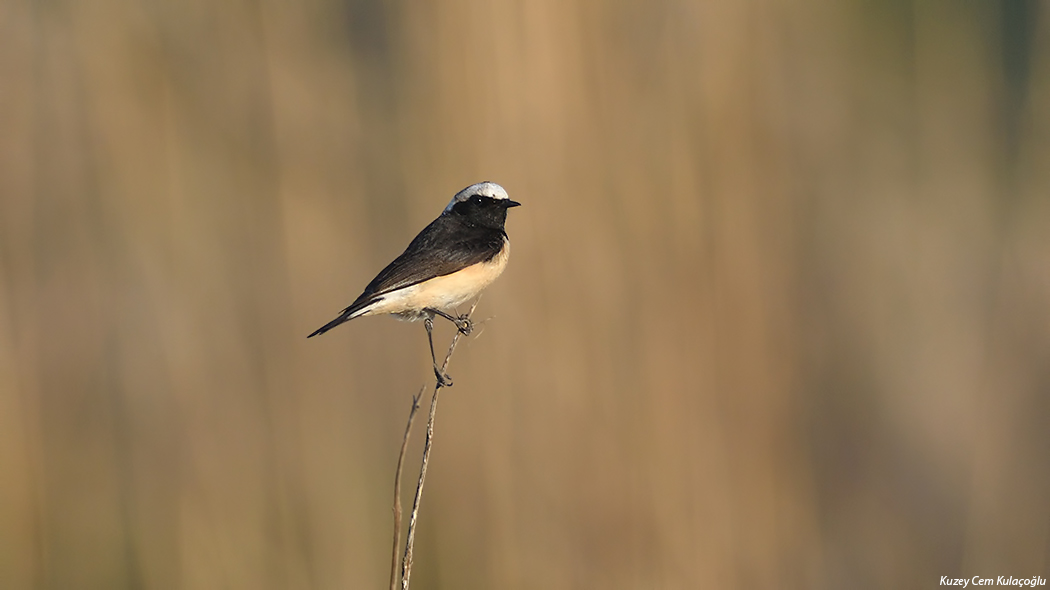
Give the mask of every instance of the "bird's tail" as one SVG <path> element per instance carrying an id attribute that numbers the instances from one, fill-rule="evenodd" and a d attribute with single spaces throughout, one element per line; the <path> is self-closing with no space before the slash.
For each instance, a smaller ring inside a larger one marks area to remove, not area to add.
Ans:
<path id="1" fill-rule="evenodd" d="M 351 319 L 347 313 L 343 313 L 338 317 L 311 333 L 307 338 L 311 338 L 320 335 L 345 322 Z"/>
<path id="2" fill-rule="evenodd" d="M 310 338 L 324 333 L 344 323 L 361 315 L 365 312 L 367 305 L 360 305 L 356 303 L 343 310 L 339 316 L 313 332 L 306 338 Z"/>

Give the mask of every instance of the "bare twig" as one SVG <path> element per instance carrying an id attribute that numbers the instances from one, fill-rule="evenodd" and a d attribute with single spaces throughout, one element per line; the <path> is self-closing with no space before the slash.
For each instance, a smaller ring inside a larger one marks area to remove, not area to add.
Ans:
<path id="1" fill-rule="evenodd" d="M 390 576 L 390 590 L 397 590 L 398 568 L 400 548 L 400 538 L 402 515 L 402 511 L 400 499 L 401 491 L 401 481 L 403 470 L 403 461 L 406 453 L 411 431 L 416 413 L 420 407 L 419 402 L 425 388 L 425 384 L 412 399 L 412 404 L 405 431 L 397 463 L 396 473 L 394 485 L 394 503 L 393 507 L 394 521 L 394 528 L 392 558 Z"/>
<path id="2" fill-rule="evenodd" d="M 413 550 L 416 525 L 433 438 L 433 429 L 440 390 L 443 386 L 442 381 L 436 378 L 429 411 L 429 416 L 420 472 L 408 527 L 406 546 L 402 561 L 401 582 L 402 590 L 408 590 L 413 559 Z M 441 374 L 445 373 L 462 333 L 458 329 L 453 338 L 441 368 Z M 466 316 L 468 320 L 478 305 L 477 299 Z M 410 415 L 410 425 L 411 426 L 412 415 Z M 401 502 L 398 497 L 397 504 Z M 414 404 L 414 408 L 419 406 Z"/>

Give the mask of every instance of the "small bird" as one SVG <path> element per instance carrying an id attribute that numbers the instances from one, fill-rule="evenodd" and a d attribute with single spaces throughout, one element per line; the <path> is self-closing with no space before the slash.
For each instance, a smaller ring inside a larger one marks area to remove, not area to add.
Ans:
<path id="1" fill-rule="evenodd" d="M 468 317 L 450 315 L 456 307 L 474 298 L 503 272 L 509 259 L 510 243 L 504 228 L 508 209 L 521 204 L 510 199 L 503 187 L 493 182 L 483 182 L 467 187 L 455 195 L 441 214 L 413 239 L 406 250 L 377 275 L 351 305 L 344 309 L 336 318 L 310 334 L 308 338 L 322 334 L 341 324 L 357 317 L 381 314 L 393 314 L 406 321 L 424 320 L 436 378 L 442 386 L 452 386 L 451 378 L 437 367 L 432 340 L 433 317 L 439 315 L 454 323 L 459 331 L 465 335 L 471 332 L 472 324 Z"/>

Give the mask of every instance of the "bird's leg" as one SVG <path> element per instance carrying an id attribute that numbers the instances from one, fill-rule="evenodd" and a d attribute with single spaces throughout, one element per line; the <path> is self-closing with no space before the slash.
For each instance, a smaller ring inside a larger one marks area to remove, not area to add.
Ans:
<path id="1" fill-rule="evenodd" d="M 462 315 L 458 317 L 454 317 L 440 310 L 433 308 L 427 308 L 427 312 L 439 315 L 455 324 L 460 333 L 464 335 L 470 335 L 473 329 L 473 323 L 467 315 Z"/>
<path id="2" fill-rule="evenodd" d="M 424 323 L 428 336 L 428 341 L 432 358 L 433 368 L 437 381 L 438 387 L 451 387 L 453 383 L 452 379 L 447 373 L 443 373 L 436 363 L 436 357 L 434 351 L 432 336 L 433 326 L 432 315 L 425 317 Z"/>

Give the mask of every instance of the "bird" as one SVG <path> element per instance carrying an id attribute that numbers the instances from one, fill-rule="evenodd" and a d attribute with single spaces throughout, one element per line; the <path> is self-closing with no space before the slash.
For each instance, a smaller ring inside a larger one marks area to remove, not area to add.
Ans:
<path id="1" fill-rule="evenodd" d="M 456 193 L 441 214 L 413 239 L 403 253 L 376 275 L 359 296 L 334 319 L 311 333 L 307 338 L 317 336 L 357 317 L 388 314 L 410 321 L 424 320 L 435 374 L 439 385 L 452 386 L 452 379 L 438 368 L 433 345 L 433 318 L 439 316 L 448 319 L 466 336 L 472 331 L 472 324 L 468 316 L 453 315 L 456 307 L 476 297 L 503 272 L 509 260 L 510 244 L 505 228 L 508 209 L 522 205 L 510 199 L 505 189 L 497 183 L 485 181 L 471 185 Z"/>

